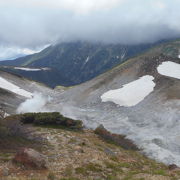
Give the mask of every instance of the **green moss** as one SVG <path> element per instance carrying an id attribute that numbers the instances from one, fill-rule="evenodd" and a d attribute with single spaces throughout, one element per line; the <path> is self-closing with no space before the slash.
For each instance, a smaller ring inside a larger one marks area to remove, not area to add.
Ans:
<path id="1" fill-rule="evenodd" d="M 108 161 L 105 162 L 106 168 L 112 169 L 115 173 L 117 171 L 120 172 L 124 172 L 120 169 L 122 168 L 116 163 L 112 163 Z"/>
<path id="2" fill-rule="evenodd" d="M 154 169 L 153 174 L 158 175 L 167 176 L 167 174 L 165 170 L 163 169 L 157 169 L 159 170 L 155 170 Z"/>
<path id="3" fill-rule="evenodd" d="M 107 176 L 106 180 L 119 180 L 119 178 L 118 177 L 113 175 L 108 175 L 110 176 Z"/>
<path id="4" fill-rule="evenodd" d="M 87 165 L 86 166 L 85 168 L 89 171 L 96 172 L 102 172 L 102 167 L 100 165 L 92 163 L 90 163 Z"/>
<path id="5" fill-rule="evenodd" d="M 79 167 L 75 169 L 75 172 L 78 174 L 87 175 L 87 170 L 83 167 Z"/>
<path id="6" fill-rule="evenodd" d="M 55 174 L 51 172 L 50 172 L 47 177 L 48 180 L 55 180 L 56 178 Z"/>
<path id="7" fill-rule="evenodd" d="M 59 180 L 81 180 L 79 178 L 71 177 L 67 178 L 62 178 Z"/>
<path id="8" fill-rule="evenodd" d="M 87 175 L 90 173 L 88 172 L 93 172 L 98 173 L 102 172 L 102 167 L 99 165 L 94 163 L 90 163 L 83 166 L 84 167 L 79 167 L 75 169 L 75 170 L 77 174 Z"/>

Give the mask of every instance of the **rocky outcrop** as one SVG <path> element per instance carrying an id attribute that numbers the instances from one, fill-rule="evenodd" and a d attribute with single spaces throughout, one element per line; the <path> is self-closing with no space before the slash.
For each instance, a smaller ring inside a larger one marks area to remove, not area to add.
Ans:
<path id="1" fill-rule="evenodd" d="M 171 164 L 168 166 L 169 170 L 174 170 L 178 168 L 178 166 L 174 164 Z"/>
<path id="2" fill-rule="evenodd" d="M 137 147 L 131 140 L 128 139 L 127 140 L 125 136 L 116 134 L 113 134 L 106 130 L 103 125 L 101 125 L 95 129 L 95 133 L 105 140 L 107 141 L 115 144 L 118 145 L 127 150 L 140 150 Z"/>
<path id="3" fill-rule="evenodd" d="M 33 149 L 29 148 L 22 148 L 24 149 L 19 150 L 15 156 L 13 160 L 13 162 L 20 164 L 21 164 L 27 168 L 36 169 L 47 169 L 47 160 L 45 156 L 38 152 Z"/>

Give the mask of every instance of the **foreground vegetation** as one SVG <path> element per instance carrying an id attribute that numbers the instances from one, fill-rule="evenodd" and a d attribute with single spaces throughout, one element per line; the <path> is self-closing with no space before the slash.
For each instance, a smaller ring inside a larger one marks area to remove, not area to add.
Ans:
<path id="1" fill-rule="evenodd" d="M 3 138 L 5 144 L 7 137 L 11 138 L 8 143 L 13 142 L 14 146 L 18 141 L 17 145 L 21 145 L 21 147 L 30 147 L 40 152 L 48 158 L 48 169 L 46 170 L 27 169 L 20 164 L 14 164 L 12 161 L 17 149 L 12 147 L 6 148 L 4 152 L 4 146 L 0 146 L 0 179 L 7 180 L 178 180 L 180 177 L 180 170 L 178 169 L 171 170 L 165 165 L 149 159 L 140 153 L 137 149 L 133 151 L 133 148 L 128 149 L 126 141 L 123 138 L 123 146 L 117 145 L 111 141 L 105 142 L 100 135 L 100 131 L 95 130 L 97 134 L 92 130 L 68 130 L 66 125 L 66 129 L 62 128 L 52 128 L 52 126 L 39 126 L 42 122 L 43 118 L 46 125 L 53 121 L 54 122 L 54 117 L 60 117 L 58 113 L 48 114 L 27 114 L 9 117 L 4 119 L 12 122 L 13 117 L 15 122 L 18 121 L 29 124 L 21 124 L 28 134 L 30 138 L 24 135 L 24 140 L 20 140 L 18 136 L 5 136 Z M 34 125 L 37 121 L 38 126 Z M 108 136 L 109 138 L 110 134 L 106 132 Z M 38 139 L 34 139 L 34 137 L 38 137 Z M 48 121 L 45 120 L 48 116 Z M 127 141 L 133 147 L 131 143 Z"/>

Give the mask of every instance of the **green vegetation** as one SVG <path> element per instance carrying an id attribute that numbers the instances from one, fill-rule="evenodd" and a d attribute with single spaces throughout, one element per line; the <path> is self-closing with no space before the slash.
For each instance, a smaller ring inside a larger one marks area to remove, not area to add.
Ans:
<path id="1" fill-rule="evenodd" d="M 78 174 L 87 175 L 91 172 L 96 173 L 101 173 L 103 171 L 102 167 L 98 164 L 92 163 L 90 163 L 83 166 L 84 167 L 79 167 L 75 169 L 75 172 Z"/>
<path id="2" fill-rule="evenodd" d="M 83 124 L 82 121 L 78 120 L 74 120 L 70 118 L 65 117 L 59 113 L 58 112 L 54 112 L 50 113 L 47 112 L 43 113 L 27 113 L 19 115 L 16 115 L 16 117 L 18 116 L 21 122 L 25 124 L 29 124 L 50 126 L 65 127 L 72 129 L 81 129 L 83 128 Z"/>
<path id="3" fill-rule="evenodd" d="M 113 134 L 108 131 L 101 125 L 100 126 L 96 128 L 94 132 L 104 140 L 109 143 L 110 143 L 121 146 L 123 148 L 127 150 L 139 150 L 138 148 L 131 140 L 127 139 L 126 138 L 125 136 L 121 135 Z"/>
<path id="4" fill-rule="evenodd" d="M 56 178 L 54 174 L 55 173 L 50 172 L 47 177 L 48 180 L 55 180 Z"/>

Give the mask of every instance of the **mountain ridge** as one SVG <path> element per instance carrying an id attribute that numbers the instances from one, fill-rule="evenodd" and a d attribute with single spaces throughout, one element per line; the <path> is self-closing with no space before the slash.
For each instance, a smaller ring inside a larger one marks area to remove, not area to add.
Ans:
<path id="1" fill-rule="evenodd" d="M 39 53 L 34 54 L 11 61 L 1 61 L 0 64 L 2 66 L 6 66 L 4 69 L 11 72 L 18 74 L 30 79 L 42 82 L 52 87 L 60 85 L 65 86 L 70 86 L 79 84 L 91 79 L 105 72 L 119 64 L 123 63 L 125 61 L 129 58 L 137 55 L 141 53 L 154 46 L 154 44 L 129 45 L 113 44 L 91 43 L 85 42 L 75 42 L 71 43 L 64 43 L 48 47 Z M 51 69 L 50 71 L 42 71 L 37 73 L 35 78 L 32 72 L 25 72 L 21 70 L 15 70 L 12 68 L 7 66 L 19 66 L 34 68 L 42 68 L 47 67 Z M 55 76 L 58 76 L 59 80 L 57 79 L 54 84 L 49 81 L 56 79 Z M 158 42 L 157 45 L 162 42 Z"/>

